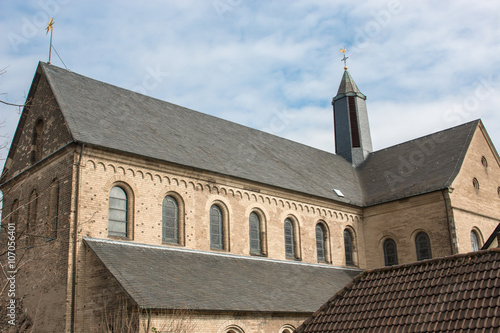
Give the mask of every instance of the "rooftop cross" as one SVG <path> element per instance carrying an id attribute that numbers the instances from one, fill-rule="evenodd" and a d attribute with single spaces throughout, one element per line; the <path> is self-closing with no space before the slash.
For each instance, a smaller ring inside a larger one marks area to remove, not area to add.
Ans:
<path id="1" fill-rule="evenodd" d="M 344 61 L 344 69 L 347 70 L 347 67 L 346 62 L 348 58 L 348 56 L 347 58 L 345 54 L 346 52 L 346 47 L 342 48 L 344 49 L 340 49 L 340 52 L 344 54 L 343 59 L 342 57 L 341 61 Z"/>
<path id="2" fill-rule="evenodd" d="M 50 41 L 49 54 L 49 58 L 48 63 L 50 64 L 51 59 L 52 41 L 52 35 L 54 22 L 53 18 L 51 18 L 46 28 L 46 34 L 49 34 L 50 31 Z"/>

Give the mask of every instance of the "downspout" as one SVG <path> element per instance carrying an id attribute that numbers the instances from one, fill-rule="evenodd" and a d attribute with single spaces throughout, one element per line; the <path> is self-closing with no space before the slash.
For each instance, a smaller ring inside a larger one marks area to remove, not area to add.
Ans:
<path id="1" fill-rule="evenodd" d="M 446 213 L 448 225 L 449 232 L 449 236 L 451 251 L 451 255 L 457 254 L 458 252 L 458 247 L 456 243 L 457 238 L 456 231 L 456 227 L 452 210 L 450 197 L 449 196 L 449 192 L 453 190 L 451 188 L 447 188 L 443 190 L 442 191 L 443 198 L 444 200 Z"/>
<path id="2" fill-rule="evenodd" d="M 73 263 L 72 268 L 71 301 L 71 333 L 75 333 L 75 324 L 76 302 L 76 297 L 75 293 L 76 289 L 76 261 L 77 239 L 77 228 L 78 214 L 79 192 L 80 169 L 82 156 L 85 145 L 86 144 L 82 144 L 81 149 L 79 155 L 78 162 L 76 166 L 76 175 L 75 186 L 76 188 L 74 198 L 75 205 L 74 210 L 73 237 L 72 262 Z"/>

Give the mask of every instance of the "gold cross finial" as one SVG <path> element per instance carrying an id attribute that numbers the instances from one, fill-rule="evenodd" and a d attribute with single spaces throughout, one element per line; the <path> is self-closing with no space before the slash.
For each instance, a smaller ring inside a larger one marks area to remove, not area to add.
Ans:
<path id="1" fill-rule="evenodd" d="M 344 49 L 340 49 L 340 52 L 344 54 L 343 59 L 342 57 L 341 61 L 344 61 L 344 70 L 347 70 L 347 67 L 346 62 L 348 58 L 348 56 L 347 58 L 345 54 L 346 52 L 346 47 L 342 48 Z"/>
<path id="2" fill-rule="evenodd" d="M 54 22 L 53 18 L 51 18 L 46 28 L 46 34 L 49 34 L 47 33 L 52 32 L 53 28 Z"/>

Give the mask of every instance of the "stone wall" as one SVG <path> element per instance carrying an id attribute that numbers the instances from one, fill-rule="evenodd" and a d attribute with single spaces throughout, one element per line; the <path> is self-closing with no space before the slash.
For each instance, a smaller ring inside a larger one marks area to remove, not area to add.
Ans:
<path id="1" fill-rule="evenodd" d="M 331 264 L 339 266 L 345 265 L 343 234 L 344 228 L 350 228 L 355 236 L 355 245 L 357 252 L 357 263 L 361 268 L 365 266 L 361 209 L 311 197 L 300 194 L 246 181 L 158 162 L 86 148 L 83 160 L 80 197 L 79 223 L 83 228 L 83 235 L 100 238 L 108 238 L 108 206 L 110 189 L 116 184 L 126 188 L 133 205 L 133 231 L 128 238 L 140 243 L 162 245 L 162 202 L 164 197 L 172 194 L 178 198 L 184 209 L 183 217 L 185 224 L 185 247 L 200 250 L 210 251 L 209 218 L 210 207 L 215 203 L 223 207 L 228 220 L 228 243 L 224 251 L 242 255 L 249 255 L 249 214 L 253 211 L 257 211 L 264 221 L 266 256 L 275 259 L 285 259 L 284 232 L 284 220 L 289 217 L 297 223 L 300 247 L 299 256 L 303 262 L 317 263 L 315 226 L 319 221 L 324 224 L 329 234 L 327 241 Z"/>
<path id="2" fill-rule="evenodd" d="M 462 253 L 472 251 L 470 233 L 474 230 L 480 238 L 480 246 L 482 246 L 500 222 L 500 196 L 499 192 L 500 184 L 500 163 L 492 145 L 482 125 L 481 124 L 473 135 L 472 141 L 467 151 L 467 153 L 458 175 L 452 185 L 453 190 L 450 196 L 457 233 L 457 238 L 458 250 Z M 474 179 L 477 179 L 478 189 L 474 187 Z"/>
<path id="3" fill-rule="evenodd" d="M 431 193 L 409 198 L 366 208 L 364 217 L 365 247 L 367 251 L 367 267 L 374 268 L 384 266 L 384 257 L 383 244 L 386 239 L 390 238 L 396 241 L 399 264 L 413 262 L 417 260 L 415 241 L 415 235 L 422 230 L 428 234 L 431 246 L 432 258 L 451 255 L 451 249 L 447 215 L 442 192 L 438 191 Z"/>

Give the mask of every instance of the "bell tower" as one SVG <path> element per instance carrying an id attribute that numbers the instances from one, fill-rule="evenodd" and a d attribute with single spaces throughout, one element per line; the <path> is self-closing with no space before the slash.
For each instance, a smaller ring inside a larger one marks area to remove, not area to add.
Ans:
<path id="1" fill-rule="evenodd" d="M 335 145 L 336 154 L 342 156 L 354 166 L 357 166 L 364 162 L 367 157 L 372 151 L 372 144 L 366 105 L 366 96 L 361 93 L 347 70 L 344 66 L 344 72 L 337 94 L 332 101 L 334 117 Z M 347 59 L 344 54 L 343 62 Z M 340 51 L 345 52 L 345 49 Z"/>

